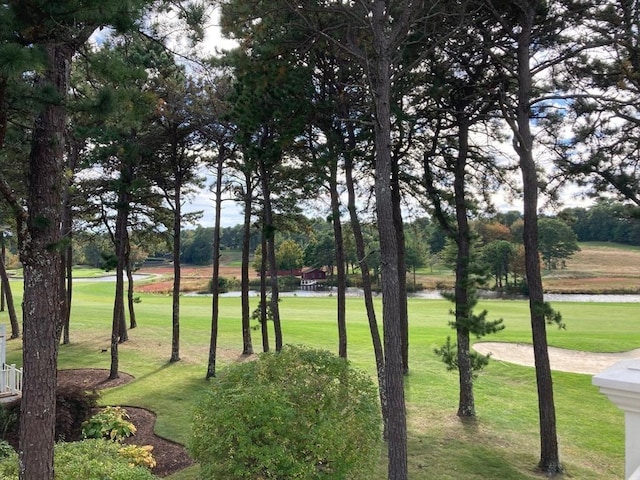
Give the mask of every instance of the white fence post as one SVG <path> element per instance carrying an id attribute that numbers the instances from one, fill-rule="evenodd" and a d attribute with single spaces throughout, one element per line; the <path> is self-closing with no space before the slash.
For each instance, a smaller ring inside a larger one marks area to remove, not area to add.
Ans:
<path id="1" fill-rule="evenodd" d="M 619 362 L 593 377 L 592 383 L 600 388 L 600 392 L 604 394 L 618 407 L 624 411 L 625 415 L 625 479 L 629 480 L 636 477 L 640 468 L 640 360 L 632 359 Z"/>

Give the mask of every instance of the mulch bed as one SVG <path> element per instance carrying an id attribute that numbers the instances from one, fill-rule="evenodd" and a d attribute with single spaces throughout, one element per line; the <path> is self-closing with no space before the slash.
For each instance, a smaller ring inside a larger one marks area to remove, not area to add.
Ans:
<path id="1" fill-rule="evenodd" d="M 126 439 L 124 443 L 143 446 L 148 445 L 154 446 L 152 452 L 157 464 L 151 472 L 160 477 L 165 477 L 172 474 L 193 464 L 193 460 L 189 455 L 183 445 L 170 441 L 154 434 L 154 427 L 157 416 L 151 411 L 137 407 L 123 406 L 126 410 L 137 431 L 135 435 Z M 78 385 L 88 390 L 109 388 L 125 384 L 134 378 L 130 375 L 121 372 L 118 379 L 108 380 L 109 371 L 104 369 L 72 369 L 58 371 L 58 386 Z"/>

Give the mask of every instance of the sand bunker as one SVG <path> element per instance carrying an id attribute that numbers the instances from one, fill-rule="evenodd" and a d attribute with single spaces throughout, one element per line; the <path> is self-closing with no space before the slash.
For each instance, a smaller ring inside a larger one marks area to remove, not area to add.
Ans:
<path id="1" fill-rule="evenodd" d="M 594 375 L 602 371 L 621 360 L 630 359 L 640 359 L 640 348 L 626 352 L 614 353 L 597 353 L 571 350 L 553 347 L 548 347 L 550 363 L 552 370 L 575 373 Z M 491 353 L 493 359 L 530 367 L 534 367 L 533 347 L 529 344 L 496 342 L 477 342 L 472 346 L 477 351 L 485 355 Z"/>

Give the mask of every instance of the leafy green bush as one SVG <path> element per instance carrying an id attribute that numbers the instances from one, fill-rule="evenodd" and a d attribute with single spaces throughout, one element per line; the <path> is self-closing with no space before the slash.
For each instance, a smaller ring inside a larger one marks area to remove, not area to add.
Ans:
<path id="1" fill-rule="evenodd" d="M 376 389 L 370 378 L 351 368 L 347 362 L 327 352 L 288 346 L 279 353 L 263 353 L 256 361 L 234 365 L 226 369 L 215 379 L 211 390 L 196 408 L 190 446 L 191 454 L 201 463 L 201 478 L 233 480 L 246 479 L 354 479 L 371 478 L 373 468 L 377 465 L 380 452 L 381 424 Z"/>
<path id="2" fill-rule="evenodd" d="M 240 281 L 234 277 L 232 278 L 222 277 L 218 277 L 218 293 L 226 293 L 230 291 L 235 291 L 240 290 Z M 207 293 L 211 293 L 213 290 L 213 280 L 209 280 Z"/>
<path id="3" fill-rule="evenodd" d="M 128 420 L 129 416 L 124 408 L 117 406 L 107 406 L 82 424 L 82 431 L 85 438 L 108 438 L 114 441 L 120 441 L 136 432 L 136 427 Z"/>
<path id="4" fill-rule="evenodd" d="M 78 442 L 62 442 L 57 444 L 55 448 L 55 480 L 87 480 L 98 479 L 121 480 L 153 480 L 157 478 L 144 467 L 133 465 L 130 459 L 120 451 L 123 447 L 118 443 L 106 441 L 102 439 L 90 439 Z M 17 454 L 14 453 L 7 458 L 0 460 L 0 478 L 4 480 L 18 480 L 18 467 Z"/>
<path id="5" fill-rule="evenodd" d="M 137 445 L 123 445 L 119 450 L 119 454 L 130 461 L 133 465 L 142 466 L 151 469 L 155 467 L 157 463 L 152 453 L 154 447 L 150 445 L 141 446 Z"/>

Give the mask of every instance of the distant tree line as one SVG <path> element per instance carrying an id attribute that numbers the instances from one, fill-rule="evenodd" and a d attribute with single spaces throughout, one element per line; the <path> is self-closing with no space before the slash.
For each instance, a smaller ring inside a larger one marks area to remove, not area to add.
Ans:
<path id="1" fill-rule="evenodd" d="M 617 202 L 607 201 L 600 201 L 589 208 L 568 208 L 561 211 L 558 216 L 570 226 L 577 236 L 579 242 L 595 241 L 600 242 L 613 242 L 636 246 L 640 246 L 640 218 L 626 205 Z"/>

